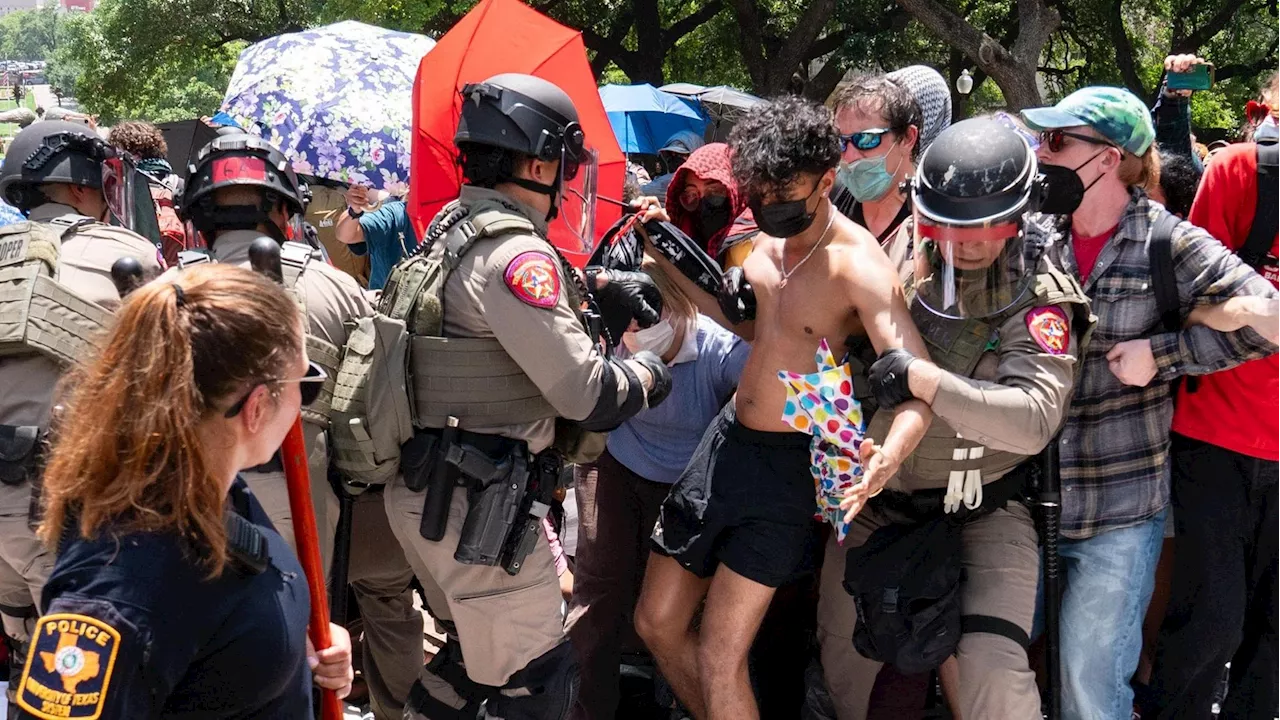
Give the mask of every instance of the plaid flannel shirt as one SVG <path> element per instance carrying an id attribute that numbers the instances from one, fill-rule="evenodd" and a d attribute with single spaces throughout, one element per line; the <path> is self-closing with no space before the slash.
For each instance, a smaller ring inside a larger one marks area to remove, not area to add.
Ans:
<path id="1" fill-rule="evenodd" d="M 1087 282 L 1082 283 L 1099 321 L 1083 360 L 1068 418 L 1060 438 L 1059 457 L 1062 492 L 1061 533 L 1071 539 L 1085 539 L 1109 530 L 1135 525 L 1159 513 L 1168 505 L 1170 492 L 1169 448 L 1173 401 L 1171 381 L 1180 376 L 1209 374 L 1276 352 L 1276 347 L 1249 328 L 1227 334 L 1196 325 L 1171 334 L 1162 330 L 1148 257 L 1148 238 L 1152 224 L 1168 210 L 1135 189 L 1116 232 L 1103 249 Z M 1275 296 L 1277 289 L 1201 228 L 1182 221 L 1173 232 L 1172 249 L 1183 319 L 1196 307 L 1218 304 L 1234 296 Z M 1149 338 L 1159 372 L 1146 388 L 1123 385 L 1111 372 L 1106 355 L 1118 342 Z M 1069 241 L 1055 246 L 1061 266 L 1080 276 Z"/>

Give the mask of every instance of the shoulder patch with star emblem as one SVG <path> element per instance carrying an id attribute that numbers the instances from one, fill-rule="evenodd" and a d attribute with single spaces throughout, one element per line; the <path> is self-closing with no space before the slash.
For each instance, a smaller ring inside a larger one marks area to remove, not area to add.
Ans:
<path id="1" fill-rule="evenodd" d="M 518 255 L 510 261 L 504 273 L 505 284 L 518 300 L 532 306 L 545 309 L 555 308 L 560 296 L 560 280 L 556 263 L 543 252 L 529 251 Z"/>
<path id="2" fill-rule="evenodd" d="M 56 613 L 41 617 L 37 623 L 19 687 L 16 694 L 18 704 L 36 717 L 52 720 L 56 718 L 73 718 L 95 720 L 101 716 L 121 639 L 120 633 L 108 624 L 96 618 L 72 613 Z"/>
<path id="3" fill-rule="evenodd" d="M 1033 308 L 1026 313 L 1025 320 L 1028 331 L 1033 340 L 1046 352 L 1053 355 L 1063 355 L 1067 353 L 1069 342 L 1069 321 L 1064 311 L 1056 306 L 1044 306 Z"/>

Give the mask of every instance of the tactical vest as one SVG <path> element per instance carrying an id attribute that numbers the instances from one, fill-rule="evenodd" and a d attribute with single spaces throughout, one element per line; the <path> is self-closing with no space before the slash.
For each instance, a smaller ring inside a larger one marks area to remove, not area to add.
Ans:
<path id="1" fill-rule="evenodd" d="M 942 369 L 963 377 L 971 377 L 984 353 L 1000 345 L 999 328 L 1006 320 L 1033 306 L 1069 304 L 1073 309 L 1072 328 L 1079 338 L 1076 355 L 1081 358 L 1094 324 L 1086 297 L 1074 278 L 1046 265 L 1035 278 L 1032 290 L 1013 306 L 999 314 L 988 318 L 956 320 L 940 317 L 922 305 L 912 288 L 907 288 L 911 315 L 928 348 L 931 361 Z M 982 446 L 973 438 L 962 438 L 943 419 L 935 418 L 914 452 L 901 464 L 901 483 L 905 489 L 946 488 L 952 482 L 964 483 L 968 478 L 983 484 L 991 482 L 1022 462 L 1027 457 Z M 1075 370 L 1077 378 L 1081 367 L 1078 362 Z"/>
<path id="2" fill-rule="evenodd" d="M 84 298 L 58 281 L 61 244 L 80 228 L 95 221 L 91 218 L 71 215 L 58 218 L 46 225 L 28 221 L 0 227 L 0 356 L 39 353 L 66 367 L 81 357 L 109 321 L 110 314 L 105 308 Z"/>
<path id="3" fill-rule="evenodd" d="M 380 310 L 391 318 L 405 321 L 409 336 L 409 388 L 414 425 L 421 428 L 443 428 L 450 415 L 459 419 L 461 428 L 522 424 L 554 418 L 559 415 L 496 338 L 466 338 L 444 337 L 445 289 L 449 277 L 478 240 L 516 234 L 539 234 L 534 224 L 515 209 L 496 200 L 484 200 L 465 207 L 456 201 L 446 207 L 428 233 L 428 242 L 440 245 L 425 255 L 416 255 L 395 268 L 384 292 Z M 572 305 L 577 308 L 580 300 L 572 283 L 564 283 Z"/>
<path id="4" fill-rule="evenodd" d="M 46 357 L 60 368 L 65 368 L 82 357 L 109 322 L 110 312 L 59 282 L 60 245 L 80 228 L 97 221 L 87 217 L 69 214 L 47 223 L 22 222 L 0 228 L 0 357 L 37 354 Z M 49 429 L 36 426 L 0 425 L 0 483 L 16 486 L 39 478 L 43 441 Z M 3 382 L 22 382 L 16 378 L 8 377 Z"/>
<path id="5" fill-rule="evenodd" d="M 324 339 L 309 333 L 305 337 L 306 350 L 309 360 L 322 367 L 328 376 L 315 402 L 302 408 L 301 414 L 306 421 L 326 429 L 330 427 L 331 406 L 342 353 L 341 349 Z M 310 262 L 317 257 L 317 252 L 307 245 L 295 242 L 286 242 L 281 245 L 281 272 L 284 287 L 295 301 L 304 318 L 308 317 L 305 287 L 300 281 Z M 179 267 L 186 268 L 207 262 L 216 262 L 211 255 L 196 251 L 184 251 L 179 253 Z"/>

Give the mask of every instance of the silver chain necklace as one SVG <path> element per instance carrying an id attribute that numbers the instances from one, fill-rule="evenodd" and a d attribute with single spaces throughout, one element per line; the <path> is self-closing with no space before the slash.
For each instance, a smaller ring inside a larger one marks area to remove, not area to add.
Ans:
<path id="1" fill-rule="evenodd" d="M 785 267 L 785 240 L 784 243 L 784 252 L 780 260 L 780 268 L 782 279 L 779 285 L 779 289 L 785 288 L 788 280 L 792 275 L 802 267 L 824 241 L 833 224 L 835 216 L 834 208 L 831 208 L 828 222 L 825 229 L 818 241 L 816 241 L 807 254 L 788 272 Z"/>

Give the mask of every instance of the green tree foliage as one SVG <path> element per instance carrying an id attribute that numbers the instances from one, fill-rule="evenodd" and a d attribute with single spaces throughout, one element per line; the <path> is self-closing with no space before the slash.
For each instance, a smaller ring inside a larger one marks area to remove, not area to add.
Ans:
<path id="1" fill-rule="evenodd" d="M 966 68 L 976 80 L 971 96 L 952 95 L 957 114 L 1050 101 L 1082 85 L 1104 83 L 1126 86 L 1150 101 L 1158 89 L 1162 58 L 1172 51 L 1197 52 L 1217 65 L 1218 85 L 1193 100 L 1193 120 L 1199 127 L 1238 127 L 1244 101 L 1253 94 L 1262 72 L 1277 65 L 1276 0 L 527 0 L 536 8 L 581 31 L 601 82 L 688 82 L 731 85 L 764 95 L 790 91 L 824 100 L 849 71 L 890 69 L 917 62 L 937 67 L 952 84 Z M 242 46 L 276 34 L 346 19 L 439 36 L 472 7 L 477 0 L 106 0 L 88 17 L 17 12 L 0 20 L 0 56 L 15 58 L 27 55 L 52 58 L 50 77 L 108 122 L 119 117 L 189 117 L 214 111 Z"/>

